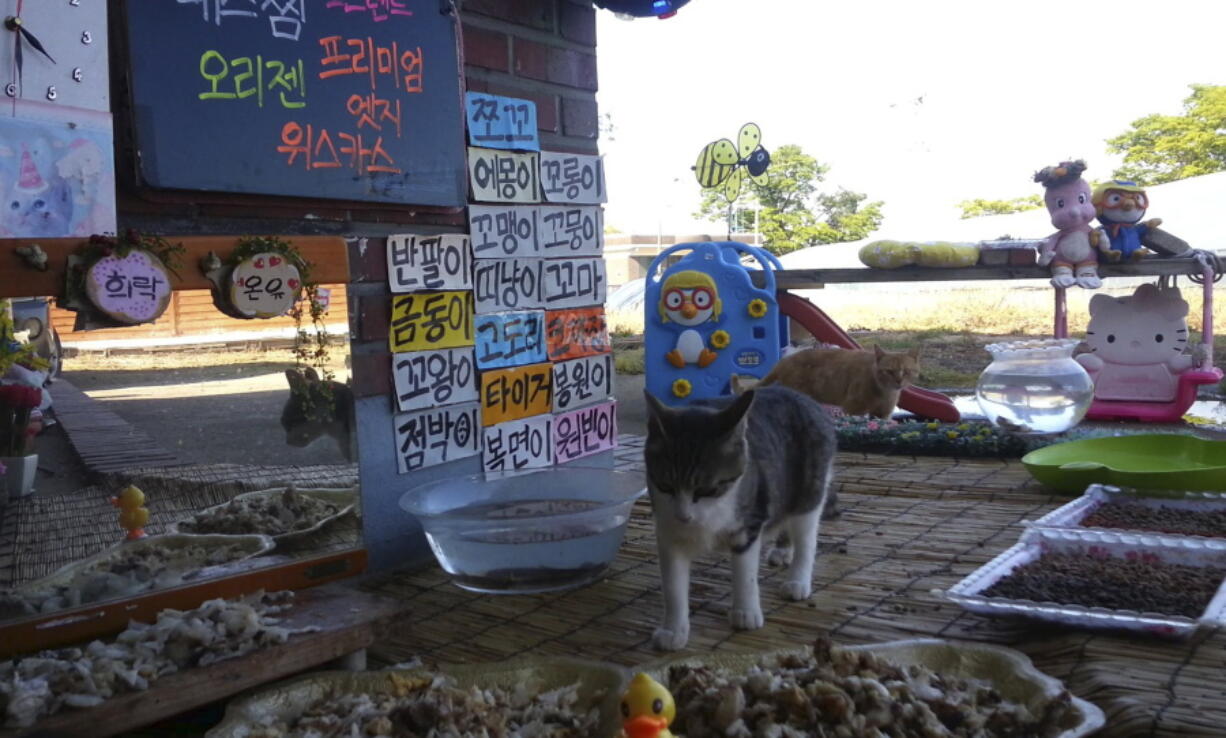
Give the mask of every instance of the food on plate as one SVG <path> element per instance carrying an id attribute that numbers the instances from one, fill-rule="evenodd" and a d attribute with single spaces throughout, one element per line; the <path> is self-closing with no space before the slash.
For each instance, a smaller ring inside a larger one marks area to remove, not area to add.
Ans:
<path id="1" fill-rule="evenodd" d="M 261 534 L 277 536 L 311 529 L 327 519 L 338 515 L 342 508 L 337 504 L 301 493 L 292 484 L 277 494 L 248 494 L 235 497 L 227 503 L 202 511 L 191 518 L 178 524 L 178 530 L 183 533 L 196 534 Z"/>

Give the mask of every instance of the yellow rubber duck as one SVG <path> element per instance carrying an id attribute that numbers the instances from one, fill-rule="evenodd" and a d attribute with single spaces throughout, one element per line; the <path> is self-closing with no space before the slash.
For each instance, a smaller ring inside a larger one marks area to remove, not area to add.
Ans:
<path id="1" fill-rule="evenodd" d="M 665 687 L 644 673 L 639 673 L 631 681 L 621 700 L 620 707 L 624 725 L 617 738 L 677 738 L 668 728 L 675 717 L 675 706 L 673 698 Z"/>
<path id="2" fill-rule="evenodd" d="M 142 527 L 148 523 L 150 514 L 147 508 L 143 507 L 145 500 L 145 495 L 136 485 L 129 485 L 116 497 L 110 497 L 110 503 L 121 510 L 119 518 L 120 525 L 128 531 L 127 540 L 136 540 L 147 536 Z"/>

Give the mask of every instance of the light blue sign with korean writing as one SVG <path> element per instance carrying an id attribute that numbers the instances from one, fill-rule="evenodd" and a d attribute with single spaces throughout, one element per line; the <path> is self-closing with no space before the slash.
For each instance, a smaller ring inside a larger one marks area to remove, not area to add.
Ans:
<path id="1" fill-rule="evenodd" d="M 542 310 L 485 314 L 476 317 L 475 328 L 476 356 L 477 366 L 481 369 L 502 368 L 544 362 L 546 358 L 544 331 L 545 314 Z"/>
<path id="2" fill-rule="evenodd" d="M 470 145 L 489 148 L 529 151 L 540 151 L 540 144 L 538 136 L 536 107 L 533 101 L 475 92 L 466 92 L 466 118 Z"/>

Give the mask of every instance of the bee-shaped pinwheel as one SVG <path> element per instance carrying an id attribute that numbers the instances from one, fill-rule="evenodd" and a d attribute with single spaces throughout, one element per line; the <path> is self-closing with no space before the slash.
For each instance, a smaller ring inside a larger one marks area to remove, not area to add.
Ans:
<path id="1" fill-rule="evenodd" d="M 761 130 L 755 123 L 747 123 L 739 130 L 736 146 L 729 139 L 721 139 L 710 143 L 703 147 L 693 168 L 700 186 L 707 189 L 721 187 L 728 202 L 736 200 L 740 193 L 743 177 L 742 167 L 756 183 L 764 183 L 766 178 L 765 172 L 770 163 L 770 154 L 761 144 Z"/>

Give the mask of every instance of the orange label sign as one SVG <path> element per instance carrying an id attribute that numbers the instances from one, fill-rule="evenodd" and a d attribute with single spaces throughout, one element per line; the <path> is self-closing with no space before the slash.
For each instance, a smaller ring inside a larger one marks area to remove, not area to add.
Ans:
<path id="1" fill-rule="evenodd" d="M 547 352 L 548 358 L 553 361 L 583 357 L 609 352 L 610 344 L 607 331 L 605 311 L 603 307 L 547 311 L 546 318 Z"/>
<path id="2" fill-rule="evenodd" d="M 487 427 L 508 421 L 549 413 L 552 409 L 552 364 L 544 363 L 507 369 L 483 372 L 481 378 L 481 392 L 480 401 L 483 426 Z"/>

